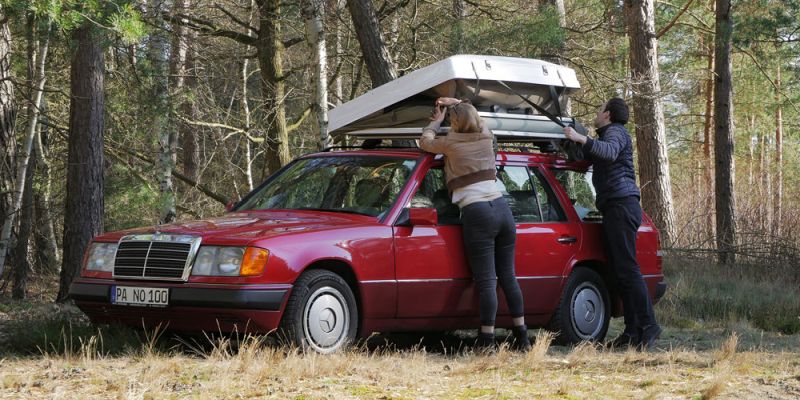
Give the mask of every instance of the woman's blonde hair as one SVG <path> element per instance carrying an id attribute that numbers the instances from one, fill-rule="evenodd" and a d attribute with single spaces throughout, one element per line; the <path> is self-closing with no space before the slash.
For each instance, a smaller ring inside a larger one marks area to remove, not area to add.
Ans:
<path id="1" fill-rule="evenodd" d="M 483 129 L 483 122 L 476 109 L 472 104 L 463 102 L 449 107 L 449 117 L 452 132 L 467 133 L 480 133 Z"/>

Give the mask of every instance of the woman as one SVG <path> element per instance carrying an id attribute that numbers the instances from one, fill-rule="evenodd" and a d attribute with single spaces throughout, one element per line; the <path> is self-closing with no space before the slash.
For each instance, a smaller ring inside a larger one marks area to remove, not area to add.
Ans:
<path id="1" fill-rule="evenodd" d="M 424 129 L 420 142 L 420 148 L 431 153 L 444 154 L 447 186 L 453 201 L 461 209 L 462 233 L 467 257 L 478 291 L 480 310 L 480 329 L 476 343 L 478 348 L 491 349 L 495 346 L 494 327 L 498 304 L 496 287 L 499 280 L 513 319 L 514 348 L 527 352 L 530 345 L 524 320 L 523 297 L 514 270 L 515 225 L 510 209 L 495 184 L 496 176 L 493 137 L 472 105 L 453 98 L 439 98 L 430 124 Z M 450 131 L 446 137 L 436 137 L 445 115 L 445 108 L 449 111 Z"/>

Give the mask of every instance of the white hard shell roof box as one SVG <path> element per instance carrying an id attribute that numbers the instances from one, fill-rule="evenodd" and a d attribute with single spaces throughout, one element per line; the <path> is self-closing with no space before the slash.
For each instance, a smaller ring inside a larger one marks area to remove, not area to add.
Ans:
<path id="1" fill-rule="evenodd" d="M 580 88 L 575 71 L 567 67 L 539 60 L 508 57 L 472 55 L 457 55 L 412 72 L 366 93 L 331 110 L 329 114 L 329 134 L 335 138 L 345 135 L 363 139 L 371 138 L 416 139 L 421 135 L 422 128 L 428 124 L 436 97 L 452 97 L 469 99 L 492 131 L 500 138 L 516 141 L 563 139 L 562 128 L 547 117 L 536 112 L 520 95 L 568 123 L 573 121 L 559 112 L 566 106 L 566 99 Z M 508 85 L 512 90 L 502 86 L 501 81 Z"/>

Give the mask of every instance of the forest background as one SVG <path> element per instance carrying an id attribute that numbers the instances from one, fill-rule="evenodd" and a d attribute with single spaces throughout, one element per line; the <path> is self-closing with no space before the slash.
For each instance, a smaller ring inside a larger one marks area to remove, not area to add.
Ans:
<path id="1" fill-rule="evenodd" d="M 63 302 L 89 239 L 99 232 L 222 214 L 226 202 L 240 198 L 292 158 L 331 143 L 325 132 L 328 110 L 394 78 L 454 54 L 482 54 L 538 58 L 574 67 L 584 88 L 571 102 L 570 113 L 589 125 L 597 107 L 613 95 L 630 100 L 638 171 L 645 211 L 657 222 L 667 253 L 697 260 L 767 269 L 776 265 L 798 265 L 800 246 L 798 131 L 800 125 L 799 2 L 767 0 L 584 1 L 430 0 L 151 0 L 147 1 L 5 0 L 0 1 L 0 135 L 3 231 L 0 240 L 0 294 L 25 299 L 31 278 L 43 278 Z"/>

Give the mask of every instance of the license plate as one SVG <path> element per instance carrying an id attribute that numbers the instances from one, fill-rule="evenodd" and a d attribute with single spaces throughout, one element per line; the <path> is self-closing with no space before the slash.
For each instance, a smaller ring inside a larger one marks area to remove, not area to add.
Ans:
<path id="1" fill-rule="evenodd" d="M 111 293 L 111 303 L 121 305 L 151 306 L 158 307 L 164 307 L 168 305 L 169 297 L 169 288 L 138 287 L 118 286 L 113 286 Z"/>

